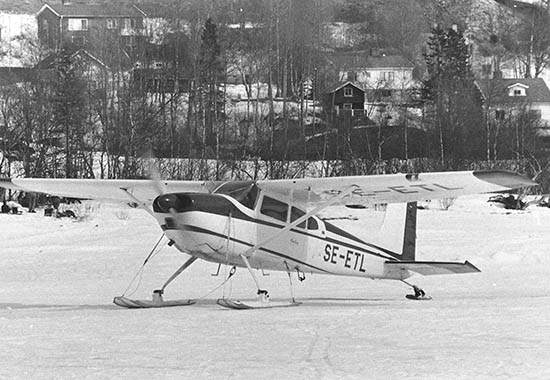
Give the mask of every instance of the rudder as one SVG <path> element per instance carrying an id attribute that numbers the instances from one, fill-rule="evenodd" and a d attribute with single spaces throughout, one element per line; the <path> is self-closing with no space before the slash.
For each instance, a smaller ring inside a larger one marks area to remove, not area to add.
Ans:
<path id="1" fill-rule="evenodd" d="M 392 204 L 387 205 L 386 213 L 384 220 L 379 232 L 379 244 L 384 248 L 392 252 L 392 256 L 402 261 L 415 261 L 416 245 L 417 204 L 416 202 L 408 202 L 410 203 Z"/>

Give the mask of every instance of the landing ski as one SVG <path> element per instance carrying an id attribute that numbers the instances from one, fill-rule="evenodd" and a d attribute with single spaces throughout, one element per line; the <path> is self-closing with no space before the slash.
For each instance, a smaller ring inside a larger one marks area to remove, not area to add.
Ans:
<path id="1" fill-rule="evenodd" d="M 248 301 L 244 302 L 240 301 L 235 301 L 228 299 L 218 299 L 217 304 L 223 307 L 236 310 L 259 309 L 275 308 L 290 307 L 297 306 L 301 304 L 300 302 L 270 301 Z"/>
<path id="2" fill-rule="evenodd" d="M 412 300 L 421 301 L 432 300 L 432 297 L 430 296 L 425 295 L 423 296 L 416 296 L 411 294 L 407 294 L 405 297 L 408 299 Z"/>
<path id="3" fill-rule="evenodd" d="M 168 307 L 183 306 L 187 306 L 195 304 L 195 300 L 168 300 L 166 301 L 161 299 L 145 300 L 135 300 L 122 296 L 118 296 L 113 299 L 113 303 L 119 306 L 131 309 L 144 308 L 157 308 Z"/>

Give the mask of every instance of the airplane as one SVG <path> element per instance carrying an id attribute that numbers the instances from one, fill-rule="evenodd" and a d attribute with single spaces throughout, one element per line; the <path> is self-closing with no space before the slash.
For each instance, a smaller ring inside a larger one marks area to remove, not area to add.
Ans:
<path id="1" fill-rule="evenodd" d="M 65 197 L 105 200 L 138 204 L 155 218 L 171 245 L 191 256 L 166 282 L 162 288 L 154 291 L 152 300 L 134 300 L 123 296 L 114 298 L 115 305 L 130 308 L 177 306 L 193 304 L 193 300 L 163 300 L 165 287 L 198 259 L 232 267 L 229 277 L 239 268 L 246 268 L 254 280 L 257 290 L 257 301 L 242 301 L 223 299 L 216 301 L 222 306 L 235 309 L 292 306 L 300 304 L 293 299 L 288 302 L 270 301 L 268 291 L 262 288 L 255 271 L 280 271 L 298 275 L 300 281 L 309 273 L 401 281 L 414 289 L 415 295 L 406 295 L 412 300 L 431 299 L 423 290 L 406 281 L 414 273 L 428 275 L 474 273 L 481 271 L 471 263 L 426 261 L 416 261 L 416 202 L 434 199 L 453 198 L 470 194 L 503 192 L 538 184 L 511 171 L 479 171 L 443 172 L 246 181 L 183 181 L 99 179 L 50 179 L 22 178 L 0 179 L 0 187 L 29 192 L 38 192 Z M 384 223 L 378 235 L 365 238 L 352 234 L 321 218 L 318 214 L 332 205 L 343 205 L 353 208 L 371 207 L 379 204 L 388 204 Z"/>

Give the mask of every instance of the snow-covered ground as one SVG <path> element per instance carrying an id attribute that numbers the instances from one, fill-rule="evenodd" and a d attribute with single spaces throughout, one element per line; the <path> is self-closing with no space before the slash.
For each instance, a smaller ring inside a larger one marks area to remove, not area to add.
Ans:
<path id="1" fill-rule="evenodd" d="M 533 207 L 526 212 L 510 212 L 488 206 L 487 196 L 460 199 L 447 211 L 419 210 L 417 260 L 469 260 L 483 271 L 478 274 L 411 278 L 435 298 L 429 302 L 406 301 L 403 295 L 410 291 L 402 283 L 312 275 L 300 284 L 294 279 L 294 294 L 304 304 L 294 308 L 242 311 L 232 311 L 216 306 L 215 300 L 225 294 L 238 298 L 254 298 L 254 284 L 246 271 L 238 270 L 234 280 L 191 307 L 127 310 L 114 306 L 110 300 L 124 291 L 161 233 L 152 218 L 143 211 L 94 202 L 90 219 L 77 222 L 67 219 L 51 219 L 39 214 L 0 215 L 0 379 L 406 379 L 550 379 L 550 209 Z M 199 298 L 221 283 L 223 276 L 210 276 L 218 269 L 213 263 L 197 262 L 168 288 L 166 298 Z M 138 290 L 131 297 L 148 298 L 187 257 L 166 246 L 153 258 L 144 273 Z M 287 274 L 272 273 L 260 279 L 275 299 L 289 296 Z M 350 229 L 361 227 L 359 221 L 348 220 Z"/>

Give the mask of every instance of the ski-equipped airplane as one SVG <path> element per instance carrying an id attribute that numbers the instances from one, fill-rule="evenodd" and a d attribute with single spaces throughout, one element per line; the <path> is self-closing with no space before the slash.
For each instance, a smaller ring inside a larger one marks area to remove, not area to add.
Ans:
<path id="1" fill-rule="evenodd" d="M 255 281 L 259 300 L 247 303 L 225 299 L 217 300 L 220 305 L 232 308 L 270 307 L 295 305 L 294 299 L 290 302 L 269 302 L 268 292 L 262 288 L 254 270 L 284 271 L 291 275 L 294 271 L 301 280 L 306 273 L 360 277 L 403 281 L 415 289 L 414 299 L 429 299 L 422 290 L 405 281 L 413 272 L 425 275 L 469 273 L 480 271 L 471 263 L 415 261 L 416 221 L 416 202 L 431 199 L 452 198 L 469 194 L 499 192 L 536 185 L 533 181 L 514 173 L 503 171 L 465 171 L 453 172 L 271 180 L 214 182 L 190 181 L 116 180 L 14 178 L 1 180 L 0 186 L 11 189 L 46 193 L 59 196 L 138 203 L 155 217 L 171 245 L 191 256 L 168 280 L 161 289 L 154 291 L 152 301 L 133 300 L 125 297 L 116 297 L 114 301 L 118 305 L 131 308 L 169 306 L 191 304 L 192 301 L 164 301 L 162 295 L 166 286 L 177 276 L 198 259 L 235 267 L 247 268 Z M 358 208 L 389 203 L 385 220 L 379 235 L 365 238 L 354 235 L 320 218 L 318 214 L 329 206 L 340 205 Z"/>

